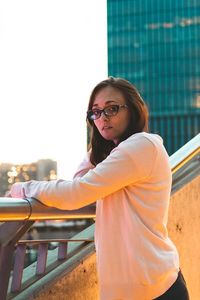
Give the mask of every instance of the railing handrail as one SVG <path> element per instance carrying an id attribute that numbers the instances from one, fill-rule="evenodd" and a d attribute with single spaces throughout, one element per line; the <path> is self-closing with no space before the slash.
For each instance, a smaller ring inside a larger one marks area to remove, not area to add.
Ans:
<path id="1" fill-rule="evenodd" d="M 172 172 L 173 173 L 174 173 L 180 169 L 180 168 L 190 160 L 197 154 L 200 153 L 200 133 L 199 133 L 192 139 L 187 143 L 184 145 L 173 154 L 170 157 L 170 164 Z"/>
<path id="2" fill-rule="evenodd" d="M 53 238 L 55 239 L 40 239 L 36 240 L 38 239 L 30 240 L 23 240 L 23 239 L 17 242 L 17 244 L 32 244 L 30 245 L 35 244 L 44 244 L 53 242 L 55 243 L 59 243 L 76 242 L 85 242 L 87 243 L 94 242 L 94 239 L 85 238 L 83 239 L 76 239 L 72 238 L 64 239 L 57 239 Z"/>
<path id="3" fill-rule="evenodd" d="M 8 221 L 25 220 L 32 220 L 30 221 L 39 220 L 50 220 L 73 219 L 86 219 L 95 218 L 95 205 L 89 205 L 80 209 L 74 210 L 63 210 L 52 207 L 46 206 L 37 200 L 32 198 L 23 199 L 17 198 L 0 197 L 0 222 Z"/>
<path id="4" fill-rule="evenodd" d="M 22 199 L 16 198 L 0 197 L 0 222 L 8 221 L 25 220 L 53 220 L 62 219 L 95 218 L 95 205 L 90 205 L 77 210 L 63 210 L 57 209 L 53 207 L 48 207 L 44 205 L 40 202 L 35 199 Z M 170 164 L 173 175 L 175 173 L 197 154 L 200 153 L 200 133 L 178 150 L 172 155 L 170 157 Z"/>

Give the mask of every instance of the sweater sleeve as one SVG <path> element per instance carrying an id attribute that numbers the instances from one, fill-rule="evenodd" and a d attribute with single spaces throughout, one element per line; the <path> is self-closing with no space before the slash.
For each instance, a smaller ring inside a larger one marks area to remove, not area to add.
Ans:
<path id="1" fill-rule="evenodd" d="M 81 177 L 86 174 L 89 170 L 94 168 L 95 167 L 90 161 L 90 152 L 88 152 L 81 163 L 78 167 L 76 172 L 73 177 L 73 179 Z"/>
<path id="2" fill-rule="evenodd" d="M 11 193 L 12 197 L 16 197 L 23 192 L 25 197 L 32 197 L 37 199 L 47 206 L 53 206 L 60 209 L 73 210 L 90 204 L 94 202 L 98 199 L 101 199 L 123 188 L 124 187 L 144 179 L 149 175 L 155 161 L 155 157 L 156 153 L 153 145 L 146 138 L 140 143 L 134 143 L 132 147 L 126 148 L 125 144 L 121 146 L 116 147 L 106 159 L 95 167 L 87 172 L 84 176 L 76 178 L 72 181 L 60 180 L 56 180 L 47 182 L 43 181 L 32 181 L 14 184 L 11 189 Z"/>

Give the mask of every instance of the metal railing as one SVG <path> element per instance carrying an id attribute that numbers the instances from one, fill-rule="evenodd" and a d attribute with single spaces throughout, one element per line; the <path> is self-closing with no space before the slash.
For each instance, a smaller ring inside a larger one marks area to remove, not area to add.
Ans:
<path id="1" fill-rule="evenodd" d="M 32 283 L 36 281 L 44 275 L 50 273 L 52 269 L 59 264 L 68 262 L 73 253 L 84 251 L 84 249 L 94 249 L 93 242 L 93 226 L 82 234 L 77 235 L 71 240 L 57 240 L 58 244 L 56 259 L 47 266 L 47 258 L 48 244 L 56 240 L 31 241 L 22 241 L 18 242 L 25 232 L 29 230 L 35 220 L 79 219 L 82 218 L 86 219 L 91 218 L 95 218 L 95 205 L 91 205 L 78 210 L 70 211 L 61 210 L 51 207 L 47 207 L 35 199 L 19 199 L 2 197 L 0 200 L 0 222 L 4 222 L 0 226 L 0 300 L 15 298 L 15 295 L 26 288 Z M 170 157 L 170 163 L 172 171 L 173 181 L 172 192 L 176 191 L 194 177 L 200 174 L 200 134 L 199 134 Z M 24 262 L 27 245 L 34 245 L 38 244 L 38 256 L 35 268 L 35 274 L 27 281 L 28 274 L 24 275 L 26 283 L 22 283 L 22 277 L 24 270 Z M 76 246 L 70 246 L 71 250 L 67 252 L 68 244 L 76 244 Z M 26 299 L 26 296 L 23 297 L 19 299 Z M 15 258 L 13 263 L 14 252 Z M 7 293 L 9 287 L 9 292 Z"/>
<path id="2" fill-rule="evenodd" d="M 27 247 L 34 243 L 33 241 L 28 241 L 18 242 L 21 237 L 29 230 L 36 220 L 45 220 L 88 219 L 95 218 L 95 205 L 90 205 L 77 210 L 66 211 L 57 209 L 52 207 L 47 207 L 35 199 L 23 199 L 2 197 L 0 200 L 0 222 L 4 222 L 0 226 L 0 300 L 11 299 L 20 291 L 27 288 L 27 280 L 25 279 L 22 285 L 22 277 L 24 270 L 24 265 Z M 31 274 L 31 277 L 28 281 L 28 285 L 31 284 L 38 280 L 38 276 L 43 276 L 50 272 L 55 267 L 69 260 L 70 255 L 70 251 L 67 246 L 69 242 L 67 239 L 59 242 L 58 251 L 58 255 L 54 253 L 54 262 L 47 267 L 46 268 L 47 260 L 48 245 L 55 240 L 42 241 L 38 246 L 37 263 L 34 273 Z M 76 244 L 76 246 L 72 247 L 74 254 L 87 246 L 88 243 L 93 244 L 92 235 L 89 239 L 88 236 L 78 236 L 76 239 L 70 240 L 70 243 Z"/>
<path id="3" fill-rule="evenodd" d="M 95 218 L 95 205 L 89 205 L 80 209 L 74 210 L 62 210 L 51 207 L 46 206 L 40 202 L 36 199 L 32 198 L 23 199 L 15 198 L 10 198 L 2 197 L 0 200 L 0 222 L 4 221 L 31 220 L 35 221 L 36 220 L 43 220 L 72 219 L 76 219 L 81 218 L 86 219 Z"/>
<path id="4" fill-rule="evenodd" d="M 195 156 L 200 154 L 200 133 L 197 135 L 191 140 L 182 147 L 180 149 L 170 156 L 170 162 L 172 173 L 173 174 L 179 170 L 189 161 Z"/>
<path id="5" fill-rule="evenodd" d="M 93 238 L 94 232 L 91 226 L 75 236 L 71 239 L 59 239 L 27 240 L 22 240 L 18 242 L 16 247 L 15 254 L 15 259 L 13 265 L 13 270 L 10 279 L 7 297 L 1 299 L 18 299 L 17 296 L 20 291 L 20 295 L 19 299 L 28 299 L 32 293 L 33 289 L 29 290 L 30 286 L 34 286 L 37 282 L 43 278 L 44 281 L 47 281 L 54 276 L 56 275 L 51 273 L 57 268 L 58 270 L 62 265 L 62 269 L 60 272 L 64 269 L 75 267 L 75 265 L 79 264 L 81 259 L 86 256 L 92 251 L 94 252 L 94 242 Z M 37 257 L 36 261 L 26 268 L 24 270 L 24 264 L 27 254 L 27 248 L 34 249 L 37 253 Z M 51 242 L 58 243 L 53 249 L 49 248 Z M 56 274 L 59 275 L 59 269 Z"/>
<path id="6" fill-rule="evenodd" d="M 172 155 L 170 157 L 170 162 L 172 173 L 172 194 L 175 193 L 175 192 L 194 178 L 200 174 L 200 134 L 196 136 L 177 151 Z"/>

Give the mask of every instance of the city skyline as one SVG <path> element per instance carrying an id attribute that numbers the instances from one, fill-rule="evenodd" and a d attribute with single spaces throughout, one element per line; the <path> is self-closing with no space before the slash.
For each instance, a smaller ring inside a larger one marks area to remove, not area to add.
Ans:
<path id="1" fill-rule="evenodd" d="M 49 159 L 42 159 L 35 162 L 32 162 L 28 164 L 20 164 L 4 163 L 0 164 L 0 196 L 5 196 L 6 192 L 10 190 L 12 184 L 16 182 L 22 182 L 32 180 L 48 180 L 46 181 L 57 179 L 57 162 Z"/>

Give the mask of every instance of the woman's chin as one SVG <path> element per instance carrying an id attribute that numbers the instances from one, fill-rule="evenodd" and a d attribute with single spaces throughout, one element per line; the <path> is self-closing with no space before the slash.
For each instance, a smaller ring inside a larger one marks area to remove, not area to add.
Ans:
<path id="1" fill-rule="evenodd" d="M 113 141 L 114 138 L 112 136 L 106 135 L 102 135 L 103 138 L 108 141 Z"/>

